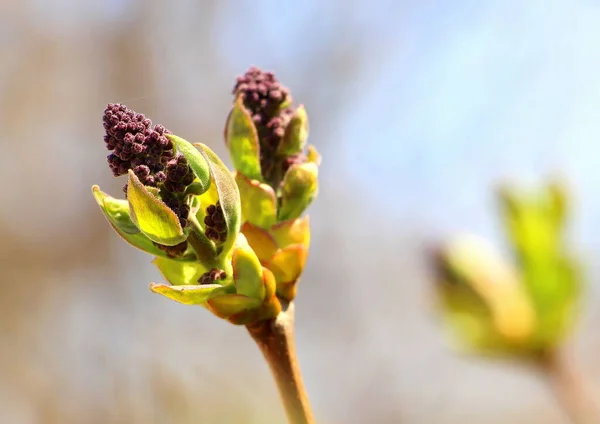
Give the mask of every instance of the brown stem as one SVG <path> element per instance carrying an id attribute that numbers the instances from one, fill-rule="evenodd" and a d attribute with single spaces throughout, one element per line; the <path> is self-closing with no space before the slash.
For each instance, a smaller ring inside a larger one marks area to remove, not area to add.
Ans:
<path id="1" fill-rule="evenodd" d="M 545 375 L 548 377 L 548 382 L 552 387 L 556 399 L 569 417 L 572 424 L 596 424 L 600 423 L 600 411 L 596 402 L 586 382 L 577 368 L 574 362 L 568 357 L 558 352 L 554 352 L 542 356 L 539 362 Z"/>
<path id="2" fill-rule="evenodd" d="M 294 306 L 291 302 L 275 319 L 266 320 L 254 325 L 247 326 L 249 332 L 259 347 L 269 365 L 278 387 L 290 424 L 315 424 L 300 371 L 296 355 L 294 337 Z"/>

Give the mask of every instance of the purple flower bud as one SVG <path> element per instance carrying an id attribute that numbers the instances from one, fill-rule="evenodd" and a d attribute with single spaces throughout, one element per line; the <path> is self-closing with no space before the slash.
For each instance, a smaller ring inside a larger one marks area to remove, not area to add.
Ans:
<path id="1" fill-rule="evenodd" d="M 264 71 L 252 66 L 244 75 L 237 78 L 233 93 L 237 97 L 241 97 L 257 129 L 260 147 L 260 157 L 261 169 L 265 179 L 275 187 L 278 183 L 278 170 L 281 159 L 277 157 L 277 150 L 284 136 L 286 128 L 293 114 L 293 109 L 287 106 L 291 101 L 291 96 L 288 89 L 280 84 L 273 73 Z"/>

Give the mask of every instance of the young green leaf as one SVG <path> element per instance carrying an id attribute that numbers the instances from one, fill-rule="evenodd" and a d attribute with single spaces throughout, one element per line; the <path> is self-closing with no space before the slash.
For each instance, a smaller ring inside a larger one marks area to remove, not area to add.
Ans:
<path id="1" fill-rule="evenodd" d="M 167 253 L 159 248 L 145 235 L 139 230 L 131 220 L 128 201 L 114 198 L 101 191 L 96 184 L 92 189 L 93 194 L 105 217 L 117 233 L 127 242 L 131 245 L 154 256 L 168 258 Z M 188 255 L 181 258 L 171 259 L 175 261 L 192 261 L 195 259 L 193 255 Z"/>
<path id="2" fill-rule="evenodd" d="M 289 246 L 276 252 L 270 260 L 264 265 L 272 271 L 278 284 L 296 281 L 300 276 L 304 268 L 308 254 L 308 251 L 303 246 L 298 244 Z"/>
<path id="3" fill-rule="evenodd" d="M 227 294 L 210 298 L 207 302 L 210 310 L 216 315 L 222 318 L 226 318 L 232 315 L 245 311 L 257 308 L 261 305 L 262 301 L 259 299 L 248 297 L 243 294 Z"/>
<path id="4" fill-rule="evenodd" d="M 185 285 L 173 286 L 162 284 L 151 283 L 149 287 L 151 291 L 159 294 L 183 304 L 194 305 L 199 305 L 206 306 L 209 299 L 214 296 L 225 291 L 225 287 L 216 284 L 204 285 Z"/>
<path id="5" fill-rule="evenodd" d="M 170 284 L 175 286 L 182 285 L 197 285 L 199 278 L 209 269 L 197 262 L 183 262 L 161 257 L 157 257 L 152 262 L 158 269 L 161 274 Z"/>
<path id="6" fill-rule="evenodd" d="M 275 193 L 271 186 L 261 183 L 257 180 L 251 180 L 239 172 L 236 172 L 235 180 L 239 188 L 240 194 L 243 220 L 263 228 L 268 228 L 275 224 L 277 217 L 277 202 Z"/>
<path id="7" fill-rule="evenodd" d="M 282 185 L 282 193 L 281 204 L 278 217 L 280 221 L 296 218 L 300 216 L 316 196 L 318 188 L 318 169 L 316 164 L 309 162 L 291 166 L 286 173 Z"/>
<path id="8" fill-rule="evenodd" d="M 168 246 L 173 246 L 180 243 L 186 239 L 186 236 L 175 213 L 160 200 L 148 191 L 131 169 L 129 171 L 129 179 L 127 191 L 127 196 L 130 208 L 130 213 L 132 220 L 143 233 L 154 242 Z"/>
<path id="9" fill-rule="evenodd" d="M 284 136 L 282 141 L 278 148 L 278 154 L 284 156 L 295 154 L 302 151 L 306 143 L 308 135 L 308 117 L 305 108 L 301 105 L 296 110 L 286 128 Z"/>
<path id="10" fill-rule="evenodd" d="M 231 158 L 235 169 L 252 179 L 262 181 L 262 176 L 260 164 L 260 149 L 257 131 L 250 115 L 243 104 L 242 98 L 238 97 L 234 104 L 227 120 L 225 135 Z"/>
<path id="11" fill-rule="evenodd" d="M 233 252 L 232 259 L 233 277 L 237 293 L 250 297 L 259 299 L 263 299 L 265 295 L 265 289 L 262 277 L 262 265 L 254 252 L 247 243 L 243 235 L 239 235 L 237 244 Z"/>

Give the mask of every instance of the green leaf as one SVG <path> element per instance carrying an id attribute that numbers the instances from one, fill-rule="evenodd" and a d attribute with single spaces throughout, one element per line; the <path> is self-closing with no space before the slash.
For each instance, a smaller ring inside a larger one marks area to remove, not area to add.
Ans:
<path id="1" fill-rule="evenodd" d="M 282 193 L 278 219 L 281 221 L 290 219 L 294 219 L 300 216 L 312 201 L 317 194 L 318 186 L 318 169 L 316 164 L 308 161 L 307 163 L 297 164 L 290 167 L 286 173 L 282 185 Z"/>
<path id="2" fill-rule="evenodd" d="M 227 227 L 227 238 L 221 247 L 222 248 L 220 256 L 227 256 L 230 252 L 235 242 L 241 226 L 241 212 L 240 195 L 238 187 L 231 173 L 216 154 L 212 150 L 202 143 L 195 144 L 200 150 L 209 165 L 214 184 L 215 184 L 219 200 Z"/>
<path id="3" fill-rule="evenodd" d="M 237 171 L 235 178 L 237 184 L 240 192 L 242 213 L 243 220 L 263 228 L 268 228 L 275 224 L 277 217 L 277 202 L 275 193 L 272 187 L 257 180 L 252 180 Z"/>
<path id="4" fill-rule="evenodd" d="M 245 311 L 257 308 L 261 305 L 262 301 L 260 299 L 252 298 L 239 294 L 225 294 L 227 295 L 216 296 L 208 300 L 208 305 L 211 311 L 216 315 L 222 318 L 226 318 L 232 315 Z"/>
<path id="5" fill-rule="evenodd" d="M 209 269 L 198 262 L 183 262 L 161 257 L 159 257 L 154 259 L 152 263 L 156 266 L 161 274 L 170 284 L 175 286 L 182 285 L 197 285 L 199 278 Z"/>
<path id="6" fill-rule="evenodd" d="M 127 191 L 127 196 L 130 208 L 130 213 L 132 220 L 137 226 L 148 238 L 157 243 L 168 246 L 173 246 L 186 240 L 186 236 L 175 213 L 160 200 L 148 191 L 131 169 L 129 171 L 129 179 Z"/>
<path id="7" fill-rule="evenodd" d="M 195 147 L 188 141 L 175 135 L 169 134 L 167 136 L 173 143 L 177 149 L 187 160 L 190 167 L 199 181 L 195 183 L 200 184 L 201 188 L 199 193 L 195 192 L 194 194 L 200 194 L 205 192 L 208 188 L 210 184 L 210 169 L 205 159 Z M 197 186 L 194 191 L 198 191 Z"/>
<path id="8" fill-rule="evenodd" d="M 101 191 L 96 184 L 92 189 L 93 194 L 105 217 L 117 233 L 129 244 L 141 250 L 158 257 L 168 258 L 167 254 L 156 246 L 147 236 L 140 232 L 130 218 L 129 204 L 126 200 L 116 199 Z M 181 258 L 173 259 L 175 261 L 192 261 L 196 258 L 193 255 L 189 254 Z"/>
<path id="9" fill-rule="evenodd" d="M 241 233 L 238 237 L 238 242 L 233 252 L 232 259 L 233 277 L 237 293 L 262 300 L 265 295 L 265 287 L 263 283 L 262 266 L 254 251 L 250 247 Z"/>
<path id="10" fill-rule="evenodd" d="M 250 115 L 243 104 L 242 98 L 238 97 L 234 104 L 227 120 L 225 135 L 231 158 L 235 169 L 252 179 L 263 181 L 260 164 L 260 152 L 259 141 L 257 131 Z"/>
<path id="11" fill-rule="evenodd" d="M 210 298 L 224 291 L 225 287 L 216 284 L 206 285 L 185 285 L 173 286 L 162 284 L 151 283 L 149 287 L 151 291 L 159 294 L 183 304 L 192 305 L 199 305 L 206 306 Z"/>
<path id="12" fill-rule="evenodd" d="M 305 108 L 301 105 L 296 110 L 286 128 L 284 136 L 278 148 L 277 155 L 287 156 L 301 152 L 305 146 L 308 135 L 308 119 Z"/>

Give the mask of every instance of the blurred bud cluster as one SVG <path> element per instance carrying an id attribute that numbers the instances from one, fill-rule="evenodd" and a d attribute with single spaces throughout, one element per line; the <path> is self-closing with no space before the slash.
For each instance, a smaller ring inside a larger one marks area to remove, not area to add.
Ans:
<path id="1" fill-rule="evenodd" d="M 434 250 L 432 257 L 437 279 L 436 289 L 445 321 L 467 348 L 485 353 L 514 355 L 535 358 L 555 352 L 571 331 L 577 315 L 582 282 L 579 269 L 565 242 L 564 233 L 567 210 L 566 192 L 559 184 L 551 183 L 535 192 L 524 192 L 515 188 L 503 187 L 499 192 L 503 223 L 510 244 L 513 260 L 504 257 L 485 240 L 471 235 L 459 237 Z"/>

